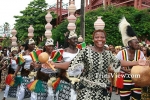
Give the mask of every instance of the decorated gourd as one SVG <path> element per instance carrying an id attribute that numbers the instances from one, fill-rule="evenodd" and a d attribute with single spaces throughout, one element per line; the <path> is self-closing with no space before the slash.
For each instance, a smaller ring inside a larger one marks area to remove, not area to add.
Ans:
<path id="1" fill-rule="evenodd" d="M 150 67 L 148 66 L 133 66 L 131 70 L 131 76 L 132 80 L 135 84 L 136 85 L 142 87 L 146 86 L 150 86 Z"/>
<path id="2" fill-rule="evenodd" d="M 55 70 L 54 66 L 49 63 L 48 64 L 49 56 L 46 52 L 42 52 L 38 57 L 39 62 L 43 63 L 44 64 L 45 62 L 48 66 L 52 68 L 52 70 L 54 70 L 55 72 Z"/>

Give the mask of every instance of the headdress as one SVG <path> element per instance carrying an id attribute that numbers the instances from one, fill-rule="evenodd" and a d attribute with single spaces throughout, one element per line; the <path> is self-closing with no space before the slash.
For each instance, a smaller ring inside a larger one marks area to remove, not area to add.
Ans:
<path id="1" fill-rule="evenodd" d="M 18 51 L 18 47 L 13 47 L 15 46 L 11 47 L 11 52 L 15 50 Z"/>
<path id="2" fill-rule="evenodd" d="M 77 35 L 74 31 L 70 31 L 70 33 L 68 39 L 75 37 L 77 37 Z"/>
<path id="3" fill-rule="evenodd" d="M 54 44 L 53 42 L 55 41 L 51 38 L 50 38 L 46 40 L 45 46 L 51 45 L 55 45 Z"/>
<path id="4" fill-rule="evenodd" d="M 123 47 L 121 46 L 115 46 L 115 49 L 121 49 Z"/>
<path id="5" fill-rule="evenodd" d="M 137 39 L 136 35 L 132 28 L 125 18 L 126 17 L 123 17 L 120 22 L 119 25 L 119 31 L 121 32 L 123 45 L 126 46 L 128 46 L 128 43 L 130 40 Z"/>
<path id="6" fill-rule="evenodd" d="M 31 38 L 30 37 L 28 44 L 32 44 L 36 42 Z"/>

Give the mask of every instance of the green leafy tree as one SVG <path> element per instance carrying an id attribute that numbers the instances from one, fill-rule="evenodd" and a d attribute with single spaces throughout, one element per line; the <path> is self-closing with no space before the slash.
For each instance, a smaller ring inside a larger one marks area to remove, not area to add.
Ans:
<path id="1" fill-rule="evenodd" d="M 67 31 L 68 33 L 67 24 L 68 26 L 68 22 L 69 21 L 65 20 L 57 26 L 53 28 L 52 33 L 53 35 L 52 36 L 54 40 L 55 45 L 58 40 L 59 44 L 59 45 L 63 45 L 64 43 L 64 38 L 65 36 L 64 35 Z"/>
<path id="2" fill-rule="evenodd" d="M 46 0 L 34 0 L 28 4 L 28 8 L 27 6 L 25 10 L 19 12 L 23 15 L 21 16 L 14 16 L 16 19 L 15 30 L 16 28 L 18 35 L 17 33 L 18 41 L 25 42 L 25 41 L 28 37 L 28 29 L 30 25 L 33 25 L 34 31 L 34 40 L 36 40 L 38 45 L 40 41 L 41 41 L 43 36 L 44 36 L 45 30 L 45 26 L 47 23 L 45 19 L 45 15 L 47 14 L 47 10 L 48 4 L 44 1 Z M 51 15 L 52 13 L 53 18 L 56 18 L 56 16 L 52 11 Z"/>

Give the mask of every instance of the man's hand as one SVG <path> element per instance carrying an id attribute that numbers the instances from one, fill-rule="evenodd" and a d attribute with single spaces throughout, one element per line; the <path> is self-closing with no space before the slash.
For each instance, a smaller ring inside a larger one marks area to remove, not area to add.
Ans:
<path id="1" fill-rule="evenodd" d="M 139 59 L 138 62 L 139 65 L 143 66 L 148 65 L 148 61 L 147 60 Z"/>

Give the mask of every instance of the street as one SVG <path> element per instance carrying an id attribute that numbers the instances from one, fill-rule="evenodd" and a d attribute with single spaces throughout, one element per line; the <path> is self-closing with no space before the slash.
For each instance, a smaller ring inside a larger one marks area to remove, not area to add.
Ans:
<path id="1" fill-rule="evenodd" d="M 115 95 L 115 91 L 114 93 L 113 91 L 111 100 L 120 100 L 119 97 L 119 95 Z M 3 96 L 3 92 L 0 92 L 0 100 L 2 100 Z M 7 98 L 7 100 L 18 100 L 15 98 Z M 23 99 L 26 100 L 31 100 L 29 98 L 27 99 Z"/>

